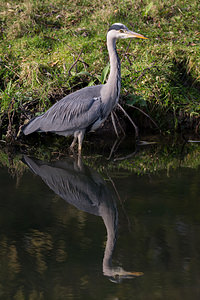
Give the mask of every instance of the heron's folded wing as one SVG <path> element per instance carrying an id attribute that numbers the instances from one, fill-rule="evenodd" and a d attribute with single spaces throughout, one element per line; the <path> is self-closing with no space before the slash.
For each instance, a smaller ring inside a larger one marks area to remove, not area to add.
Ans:
<path id="1" fill-rule="evenodd" d="M 92 92 L 88 95 L 87 93 L 80 94 L 76 92 L 66 97 L 59 101 L 48 110 L 45 114 L 41 116 L 40 123 L 40 129 L 44 131 L 57 131 L 74 130 L 74 128 L 81 129 L 86 128 L 92 124 L 97 120 L 101 118 L 101 96 L 95 97 Z"/>

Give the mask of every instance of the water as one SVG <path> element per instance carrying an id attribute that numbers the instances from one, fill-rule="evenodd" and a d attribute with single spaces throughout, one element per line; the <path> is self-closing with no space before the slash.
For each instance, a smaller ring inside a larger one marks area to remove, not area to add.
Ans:
<path id="1" fill-rule="evenodd" d="M 6 167 L 0 167 L 0 299 L 146 299 L 199 299 L 200 287 L 200 167 L 179 167 L 168 170 L 164 169 L 154 173 L 141 176 L 124 170 L 99 172 L 79 161 L 75 161 L 70 158 L 49 163 L 24 156 L 17 178 L 12 176 Z"/>

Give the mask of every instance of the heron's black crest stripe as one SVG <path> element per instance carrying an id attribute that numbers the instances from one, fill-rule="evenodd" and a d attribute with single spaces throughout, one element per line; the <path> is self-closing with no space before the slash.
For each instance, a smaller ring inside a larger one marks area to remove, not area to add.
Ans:
<path id="1" fill-rule="evenodd" d="M 114 24 L 108 29 L 108 33 L 110 30 L 116 30 L 125 29 L 125 26 L 121 24 Z"/>

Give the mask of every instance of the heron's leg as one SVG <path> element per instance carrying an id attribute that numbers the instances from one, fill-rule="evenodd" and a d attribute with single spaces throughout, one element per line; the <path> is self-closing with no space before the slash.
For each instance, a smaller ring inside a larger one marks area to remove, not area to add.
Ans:
<path id="1" fill-rule="evenodd" d="M 80 156 L 82 148 L 82 144 L 85 132 L 86 131 L 80 131 L 78 135 L 78 153 Z"/>
<path id="2" fill-rule="evenodd" d="M 116 125 L 115 121 L 114 114 L 115 113 L 111 112 L 111 117 L 114 129 L 114 130 L 116 134 L 117 138 L 119 138 L 119 136 Z"/>
<path id="3" fill-rule="evenodd" d="M 78 135 L 74 135 L 74 138 L 70 146 L 70 150 L 74 151 L 73 150 L 75 145 L 78 137 L 76 136 Z"/>

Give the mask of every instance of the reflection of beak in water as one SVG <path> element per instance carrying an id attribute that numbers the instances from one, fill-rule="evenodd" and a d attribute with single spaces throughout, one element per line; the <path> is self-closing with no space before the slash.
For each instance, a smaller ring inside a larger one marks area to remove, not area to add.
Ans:
<path id="1" fill-rule="evenodd" d="M 122 283 L 120 282 L 124 279 L 131 279 L 142 276 L 143 275 L 145 274 L 142 272 L 131 272 L 125 271 L 123 268 L 119 267 L 115 267 L 117 268 L 113 268 L 109 271 L 112 271 L 112 275 L 108 276 L 110 277 L 110 281 L 116 283 Z"/>
<path id="2" fill-rule="evenodd" d="M 107 240 L 103 262 L 103 271 L 104 275 L 110 277 L 115 282 L 119 282 L 124 278 L 131 278 L 143 275 L 141 272 L 127 272 L 120 268 L 116 268 L 112 267 L 112 256 L 114 249 L 116 240 L 118 221 L 118 214 L 114 194 L 108 187 L 106 183 L 98 173 L 87 166 L 83 165 L 80 160 L 77 165 L 74 159 L 68 158 L 67 160 L 48 163 L 31 158 L 30 158 L 25 155 L 23 157 L 23 162 L 26 163 L 33 173 L 39 175 L 42 179 L 55 193 L 78 209 L 95 215 L 101 216 L 104 222 L 107 232 Z"/>

